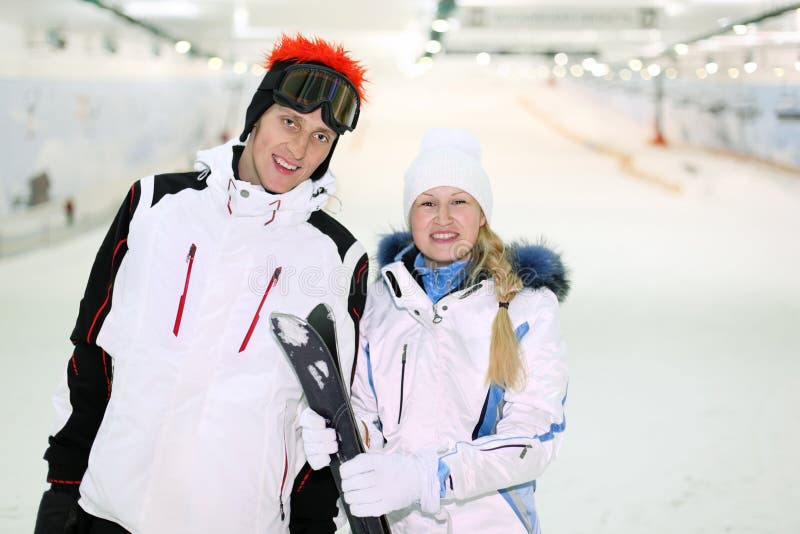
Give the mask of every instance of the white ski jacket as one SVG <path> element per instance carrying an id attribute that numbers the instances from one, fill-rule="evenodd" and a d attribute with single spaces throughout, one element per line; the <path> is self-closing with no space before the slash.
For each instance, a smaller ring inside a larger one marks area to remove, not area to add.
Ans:
<path id="1" fill-rule="evenodd" d="M 79 347 L 96 343 L 114 366 L 106 372 L 108 403 L 88 459 L 88 467 L 80 482 L 80 504 L 88 513 L 117 523 L 132 532 L 149 534 L 272 533 L 289 532 L 289 496 L 293 480 L 305 462 L 296 419 L 302 408 L 302 391 L 293 371 L 272 336 L 268 316 L 275 310 L 305 317 L 318 303 L 327 303 L 335 316 L 338 350 L 344 376 L 349 379 L 356 351 L 357 325 L 365 300 L 367 257 L 363 248 L 340 224 L 320 210 L 335 188 L 332 174 L 315 181 L 307 180 L 285 194 L 275 195 L 233 177 L 232 142 L 198 154 L 198 172 L 146 177 L 135 184 L 115 223 L 128 229 L 113 238 L 110 278 L 101 290 L 106 300 L 94 308 L 89 287 L 73 337 Z M 50 482 L 68 482 L 56 474 L 65 464 L 64 440 L 80 431 L 75 410 L 62 413 L 63 430 L 50 439 Z M 73 356 L 69 379 L 74 398 L 85 365 Z"/>
<path id="2" fill-rule="evenodd" d="M 436 517 L 422 513 L 418 505 L 388 515 L 395 533 L 435 533 L 540 532 L 533 500 L 536 479 L 557 454 L 565 424 L 564 406 L 567 390 L 567 368 L 564 345 L 560 334 L 558 300 L 551 287 L 563 297 L 569 285 L 557 256 L 542 247 L 517 250 L 517 260 L 532 259 L 533 265 L 518 265 L 528 286 L 510 302 L 509 312 L 517 333 L 527 372 L 527 382 L 523 391 L 507 391 L 486 385 L 491 328 L 498 306 L 492 279 L 452 292 L 434 305 L 409 269 L 417 250 L 406 248 L 381 270 L 382 279 L 371 284 L 361 325 L 361 346 L 352 393 L 355 416 L 382 429 L 386 452 L 410 452 L 425 449 L 438 451 L 440 459 L 440 476 L 443 492 L 442 509 Z"/>

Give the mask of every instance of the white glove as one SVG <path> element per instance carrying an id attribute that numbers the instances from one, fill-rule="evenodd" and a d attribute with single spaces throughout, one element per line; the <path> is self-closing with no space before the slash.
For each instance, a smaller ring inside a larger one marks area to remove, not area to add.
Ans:
<path id="1" fill-rule="evenodd" d="M 302 435 L 304 450 L 308 463 L 314 470 L 318 470 L 330 464 L 330 454 L 335 454 L 338 450 L 338 445 L 335 430 L 331 428 L 327 428 L 325 419 L 310 408 L 306 407 L 301 414 L 299 422 L 302 430 Z"/>
<path id="2" fill-rule="evenodd" d="M 363 453 L 342 464 L 340 468 L 343 497 L 355 517 L 376 517 L 392 511 L 407 507 L 419 501 L 422 511 L 431 514 L 438 512 L 440 506 L 438 470 L 438 456 L 432 451 L 423 451 L 413 454 L 391 453 Z"/>

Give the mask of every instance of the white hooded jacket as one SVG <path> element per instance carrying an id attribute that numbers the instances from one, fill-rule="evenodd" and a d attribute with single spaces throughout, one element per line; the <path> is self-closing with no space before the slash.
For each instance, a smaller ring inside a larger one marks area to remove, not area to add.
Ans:
<path id="1" fill-rule="evenodd" d="M 386 452 L 411 452 L 434 449 L 439 454 L 442 489 L 442 509 L 436 517 L 421 512 L 418 505 L 389 514 L 393 533 L 433 533 L 540 532 L 533 500 L 535 480 L 556 456 L 565 426 L 564 406 L 567 389 L 567 368 L 564 345 L 560 334 L 558 299 L 566 294 L 568 283 L 558 257 L 544 247 L 517 250 L 517 259 L 534 259 L 534 265 L 516 265 L 527 287 L 510 302 L 509 312 L 518 337 L 528 377 L 524 388 L 519 392 L 486 385 L 492 322 L 499 306 L 491 278 L 469 287 L 457 289 L 434 304 L 408 269 L 417 250 L 406 248 L 381 270 L 382 278 L 370 285 L 365 313 L 361 325 L 361 346 L 352 393 L 355 415 L 381 429 Z"/>
<path id="2" fill-rule="evenodd" d="M 231 164 L 234 141 L 225 145 L 198 153 L 198 172 L 145 177 L 134 185 L 116 223 L 128 225 L 127 234 L 113 246 L 112 269 L 105 302 L 95 310 L 86 308 L 88 331 L 77 332 L 110 356 L 114 371 L 108 370 L 108 403 L 88 458 L 88 467 L 80 483 L 80 505 L 90 514 L 115 522 L 134 533 L 288 533 L 288 499 L 294 478 L 305 462 L 296 420 L 301 409 L 302 389 L 271 333 L 268 315 L 274 310 L 304 317 L 319 303 L 326 303 L 334 312 L 341 369 L 348 382 L 355 354 L 358 319 L 362 311 L 368 266 L 364 248 L 336 221 L 320 210 L 336 187 L 331 173 L 316 181 L 307 180 L 285 194 L 273 195 L 259 187 L 234 178 Z M 70 435 L 71 413 L 61 415 L 62 435 Z M 73 371 L 77 382 L 81 368 L 80 361 Z"/>

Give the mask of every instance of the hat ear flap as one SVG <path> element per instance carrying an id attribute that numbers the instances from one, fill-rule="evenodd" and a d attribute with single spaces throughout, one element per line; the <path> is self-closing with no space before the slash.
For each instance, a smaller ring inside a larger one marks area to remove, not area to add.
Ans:
<path id="1" fill-rule="evenodd" d="M 339 139 L 338 135 L 333 142 L 327 157 L 317 168 L 311 175 L 310 178 L 313 180 L 317 180 L 323 176 L 327 171 L 335 149 Z"/>

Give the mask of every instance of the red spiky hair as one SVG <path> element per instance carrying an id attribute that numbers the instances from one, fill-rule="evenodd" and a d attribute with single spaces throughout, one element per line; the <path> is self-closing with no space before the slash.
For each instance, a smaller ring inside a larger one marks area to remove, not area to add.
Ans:
<path id="1" fill-rule="evenodd" d="M 368 82 L 366 75 L 366 68 L 357 61 L 351 58 L 349 53 L 341 44 L 328 42 L 318 37 L 308 38 L 299 33 L 292 37 L 282 34 L 277 41 L 271 53 L 266 59 L 265 69 L 269 70 L 276 62 L 291 60 L 297 63 L 318 62 L 344 75 L 354 86 L 362 102 L 366 102 L 366 97 L 364 85 Z"/>

